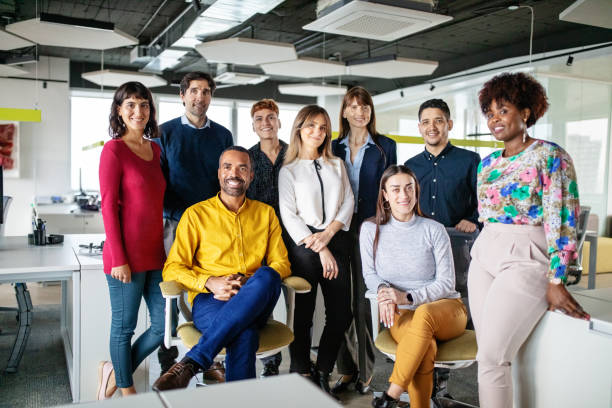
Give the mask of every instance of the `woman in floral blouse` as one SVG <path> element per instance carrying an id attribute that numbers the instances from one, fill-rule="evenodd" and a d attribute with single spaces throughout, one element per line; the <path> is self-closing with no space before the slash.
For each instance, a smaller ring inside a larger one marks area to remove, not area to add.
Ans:
<path id="1" fill-rule="evenodd" d="M 575 172 L 571 158 L 562 148 L 551 142 L 531 138 L 526 131 L 547 111 L 548 105 L 544 89 L 534 78 L 522 73 L 504 73 L 489 80 L 479 92 L 479 101 L 491 132 L 496 139 L 504 142 L 504 149 L 495 152 L 483 159 L 478 169 L 478 199 L 480 220 L 485 226 L 474 245 L 468 280 L 469 302 L 478 342 L 478 376 L 480 405 L 484 407 L 512 408 L 512 381 L 510 364 L 519 349 L 546 310 L 557 310 L 577 318 L 591 318 L 572 297 L 564 286 L 568 264 L 576 258 L 576 227 L 579 211 L 578 191 Z"/>

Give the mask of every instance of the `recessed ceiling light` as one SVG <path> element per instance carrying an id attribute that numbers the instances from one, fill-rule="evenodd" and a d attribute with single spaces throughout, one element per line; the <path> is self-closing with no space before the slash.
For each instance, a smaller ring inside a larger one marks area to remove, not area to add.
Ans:
<path id="1" fill-rule="evenodd" d="M 314 58 L 301 57 L 296 60 L 266 64 L 262 64 L 261 67 L 266 74 L 283 76 L 309 78 L 319 77 L 340 76 L 346 74 L 346 65 L 343 63 Z"/>
<path id="2" fill-rule="evenodd" d="M 77 48 L 102 50 L 138 44 L 138 39 L 122 32 L 114 27 L 114 24 L 92 20 L 81 19 L 49 14 L 41 13 L 40 18 L 31 19 L 7 25 L 5 29 L 10 32 L 42 45 Z"/>
<path id="3" fill-rule="evenodd" d="M 324 84 L 300 83 L 295 84 L 284 84 L 278 86 L 279 92 L 283 94 L 318 97 L 319 96 L 324 96 L 343 95 L 346 93 L 347 87 L 343 86 Z"/>
<path id="4" fill-rule="evenodd" d="M 257 65 L 298 59 L 293 44 L 244 38 L 229 38 L 220 40 L 205 42 L 200 44 L 195 47 L 198 52 L 209 62 L 218 62 L 242 65 Z"/>
<path id="5" fill-rule="evenodd" d="M 303 29 L 356 37 L 386 41 L 392 41 L 440 24 L 452 20 L 453 17 L 409 8 L 381 4 L 371 1 L 354 0 L 348 3 L 339 1 L 322 10 L 317 19 L 303 27 Z"/>
<path id="6" fill-rule="evenodd" d="M 433 61 L 403 58 L 393 55 L 347 62 L 349 75 L 363 76 L 389 79 L 405 77 L 420 76 L 430 75 L 438 68 L 438 61 Z"/>
<path id="7" fill-rule="evenodd" d="M 144 85 L 150 88 L 167 85 L 167 81 L 163 78 L 157 75 L 132 71 L 125 71 L 119 70 L 107 69 L 98 71 L 88 72 L 81 75 L 82 78 L 101 86 L 117 87 L 126 82 L 133 81 L 141 82 Z"/>

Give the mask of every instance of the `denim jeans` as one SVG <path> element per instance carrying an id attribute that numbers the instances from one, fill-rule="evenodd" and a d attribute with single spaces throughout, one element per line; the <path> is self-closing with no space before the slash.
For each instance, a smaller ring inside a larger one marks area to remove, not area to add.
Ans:
<path id="1" fill-rule="evenodd" d="M 107 274 L 106 277 L 109 289 L 112 313 L 110 340 L 110 354 L 115 373 L 116 383 L 119 388 L 127 388 L 133 385 L 132 375 L 141 362 L 163 342 L 165 304 L 159 285 L 162 280 L 162 270 L 157 270 L 131 274 L 131 283 L 123 283 Z M 143 296 L 149 311 L 151 326 L 132 344 L 132 339 L 137 323 L 139 307 Z"/>
<path id="2" fill-rule="evenodd" d="M 210 367 L 216 355 L 225 347 L 226 351 L 226 381 L 234 381 L 256 377 L 255 370 L 256 353 L 259 346 L 259 329 L 265 325 L 274 308 L 280 294 L 280 276 L 274 269 L 262 265 L 239 291 L 228 301 L 215 300 L 212 293 L 200 293 L 194 298 L 192 311 L 193 321 L 196 327 L 202 334 L 198 343 L 185 355 L 195 361 L 205 370 Z"/>

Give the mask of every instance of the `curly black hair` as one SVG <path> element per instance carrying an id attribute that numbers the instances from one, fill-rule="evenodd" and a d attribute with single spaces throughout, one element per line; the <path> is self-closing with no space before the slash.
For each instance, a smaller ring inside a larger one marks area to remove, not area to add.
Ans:
<path id="1" fill-rule="evenodd" d="M 549 105 L 547 99 L 546 93 L 542 85 L 533 76 L 520 72 L 518 73 L 503 73 L 494 77 L 485 83 L 479 93 L 479 102 L 483 114 L 487 114 L 493 101 L 504 101 L 513 104 L 520 110 L 527 108 L 531 111 L 526 123 L 527 127 L 534 125 L 538 119 L 542 117 L 547 110 Z"/>

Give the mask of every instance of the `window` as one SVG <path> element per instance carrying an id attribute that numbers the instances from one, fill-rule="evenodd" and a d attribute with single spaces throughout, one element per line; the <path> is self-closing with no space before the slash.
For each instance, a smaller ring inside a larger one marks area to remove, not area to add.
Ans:
<path id="1" fill-rule="evenodd" d="M 85 96 L 77 94 L 73 94 L 70 101 L 71 121 L 71 189 L 78 190 L 81 185 L 84 190 L 99 191 L 98 171 L 100 154 L 102 150 L 102 144 L 108 140 L 109 115 L 112 98 L 111 94 L 104 94 L 97 96 Z"/>

